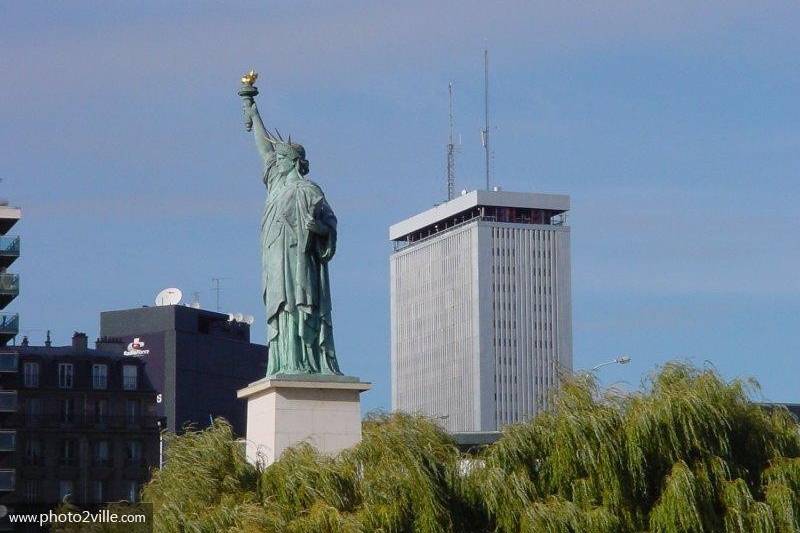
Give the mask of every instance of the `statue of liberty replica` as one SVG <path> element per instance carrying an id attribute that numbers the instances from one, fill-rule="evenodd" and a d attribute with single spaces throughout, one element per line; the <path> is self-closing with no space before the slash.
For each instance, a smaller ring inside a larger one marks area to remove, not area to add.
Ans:
<path id="1" fill-rule="evenodd" d="M 259 91 L 254 85 L 258 75 L 252 70 L 243 77 L 239 94 L 242 98 L 246 129 L 254 134 L 256 145 L 263 161 L 263 181 L 267 189 L 266 202 L 261 220 L 262 296 L 266 307 L 268 354 L 267 376 L 307 374 L 341 375 L 334 349 L 328 264 L 335 254 L 337 220 L 320 187 L 308 179 L 309 165 L 304 147 L 292 141 L 290 135 L 285 141 L 276 128 L 274 135 L 265 127 L 254 100 Z"/>

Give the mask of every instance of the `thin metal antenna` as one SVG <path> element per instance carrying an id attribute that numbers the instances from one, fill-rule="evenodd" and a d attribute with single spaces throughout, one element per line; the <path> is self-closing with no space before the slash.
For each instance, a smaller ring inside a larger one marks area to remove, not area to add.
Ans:
<path id="1" fill-rule="evenodd" d="M 221 278 L 212 278 L 212 286 L 211 290 L 216 293 L 216 311 L 220 312 L 220 292 L 223 290 L 220 284 L 221 281 L 230 278 L 219 277 Z"/>
<path id="2" fill-rule="evenodd" d="M 485 168 L 486 190 L 488 191 L 490 187 L 490 153 L 489 130 L 489 86 L 488 63 L 488 48 L 485 48 L 484 52 L 485 82 L 485 126 L 482 132 L 482 143 L 485 150 Z"/>
<path id="3" fill-rule="evenodd" d="M 454 143 L 454 129 L 453 106 L 453 83 L 449 82 L 449 141 L 447 147 L 447 197 L 448 201 L 455 197 L 455 158 L 456 146 Z"/>

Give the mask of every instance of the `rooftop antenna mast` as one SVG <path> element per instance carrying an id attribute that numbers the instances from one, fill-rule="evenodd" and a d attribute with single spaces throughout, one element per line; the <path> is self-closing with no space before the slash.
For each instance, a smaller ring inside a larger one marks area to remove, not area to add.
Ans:
<path id="1" fill-rule="evenodd" d="M 485 152 L 485 170 L 486 190 L 488 191 L 490 187 L 490 153 L 489 130 L 489 86 L 488 63 L 488 48 L 484 49 L 485 97 L 485 126 L 481 133 L 482 142 Z"/>
<path id="2" fill-rule="evenodd" d="M 449 141 L 447 147 L 447 197 L 448 201 L 455 197 L 455 158 L 456 146 L 454 140 L 453 98 L 453 83 L 449 82 Z"/>
<path id="3" fill-rule="evenodd" d="M 220 293 L 223 289 L 220 282 L 228 278 L 221 277 L 217 278 L 216 277 L 211 279 L 212 283 L 212 288 L 210 289 L 216 293 L 216 311 L 219 312 L 220 310 Z"/>

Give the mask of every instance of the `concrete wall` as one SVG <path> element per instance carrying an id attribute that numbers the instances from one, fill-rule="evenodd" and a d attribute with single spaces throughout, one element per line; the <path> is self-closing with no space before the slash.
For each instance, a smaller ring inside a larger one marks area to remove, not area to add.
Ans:
<path id="1" fill-rule="evenodd" d="M 494 346 L 484 354 L 493 354 L 495 371 L 493 391 L 487 387 L 482 390 L 483 401 L 495 403 L 497 427 L 528 419 L 548 405 L 551 391 L 558 385 L 560 369 L 565 368 L 571 371 L 572 350 L 571 341 L 571 301 L 569 246 L 569 227 L 555 226 L 480 222 L 491 229 L 491 242 L 482 245 L 482 249 L 490 249 L 489 260 L 481 265 L 481 270 L 490 273 L 492 298 L 481 300 L 487 314 L 492 316 L 493 333 L 490 338 Z"/>
<path id="2" fill-rule="evenodd" d="M 480 397 L 475 394 L 480 378 L 477 308 L 478 284 L 476 252 L 478 224 L 472 223 L 394 254 L 391 259 L 392 409 L 421 413 L 441 418 L 445 428 L 472 431 L 481 428 Z"/>

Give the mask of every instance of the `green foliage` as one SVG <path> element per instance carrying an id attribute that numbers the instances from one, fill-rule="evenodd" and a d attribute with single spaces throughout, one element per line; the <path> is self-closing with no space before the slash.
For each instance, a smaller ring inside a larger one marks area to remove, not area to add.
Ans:
<path id="1" fill-rule="evenodd" d="M 749 401 L 750 384 L 740 381 L 725 382 L 712 370 L 671 363 L 652 376 L 641 393 L 626 395 L 600 390 L 592 376 L 581 375 L 563 384 L 551 410 L 526 423 L 507 427 L 499 440 L 472 456 L 460 454 L 451 438 L 428 419 L 400 414 L 374 416 L 364 422 L 362 443 L 334 457 L 322 456 L 306 444 L 285 452 L 279 461 L 261 471 L 247 464 L 226 423 L 218 420 L 210 429 L 169 438 L 167 464 L 144 490 L 143 498 L 154 505 L 156 531 L 305 532 L 323 533 L 402 532 L 683 533 L 800 533 L 800 426 L 784 409 L 766 410 Z"/>
<path id="2" fill-rule="evenodd" d="M 246 462 L 235 439 L 229 423 L 217 418 L 209 429 L 202 431 L 188 431 L 180 436 L 166 434 L 165 438 L 166 460 L 169 466 L 154 472 L 152 480 L 143 490 L 143 500 L 153 504 L 155 530 L 166 532 L 206 532 L 213 533 L 239 527 L 258 519 L 262 513 L 256 494 L 258 471 Z"/>

